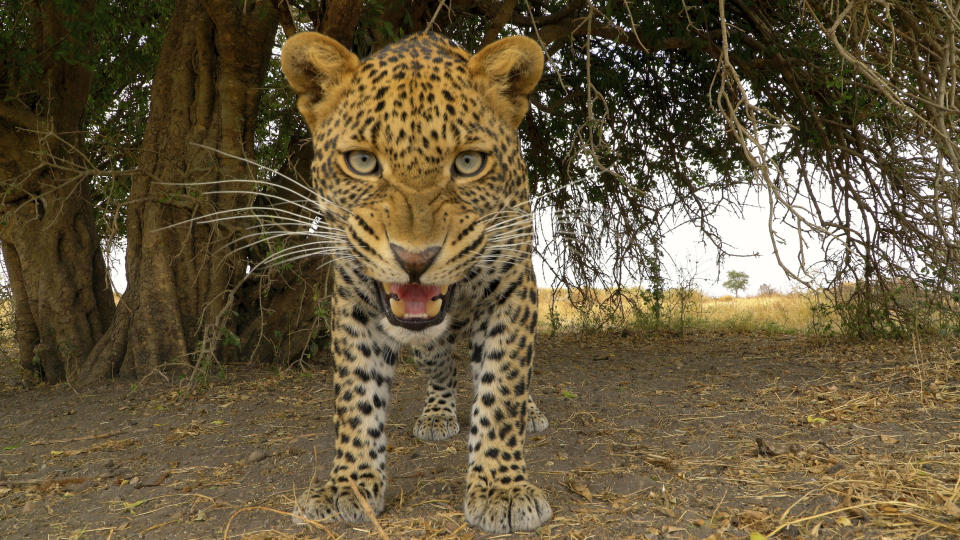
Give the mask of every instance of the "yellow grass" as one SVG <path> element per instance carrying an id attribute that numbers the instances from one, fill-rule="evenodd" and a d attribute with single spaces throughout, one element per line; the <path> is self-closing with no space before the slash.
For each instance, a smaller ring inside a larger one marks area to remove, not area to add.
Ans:
<path id="1" fill-rule="evenodd" d="M 790 293 L 738 298 L 732 296 L 708 297 L 697 291 L 671 290 L 666 292 L 659 319 L 653 315 L 650 305 L 644 302 L 642 290 L 635 289 L 624 292 L 625 301 L 615 308 L 611 292 L 606 290 L 594 291 L 597 302 L 585 315 L 577 310 L 571 301 L 581 296 L 575 291 L 571 294 L 564 290 L 540 289 L 539 324 L 541 331 L 576 329 L 631 327 L 660 327 L 675 331 L 699 330 L 758 331 L 794 333 L 812 332 L 825 323 L 813 307 L 824 299 L 812 294 Z"/>

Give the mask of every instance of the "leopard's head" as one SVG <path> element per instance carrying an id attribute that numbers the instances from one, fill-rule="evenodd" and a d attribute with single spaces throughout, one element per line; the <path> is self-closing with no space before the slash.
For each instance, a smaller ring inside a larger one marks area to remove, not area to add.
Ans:
<path id="1" fill-rule="evenodd" d="M 282 69 L 298 96 L 298 107 L 312 134 L 315 153 L 311 177 L 326 225 L 345 249 L 345 264 L 353 264 L 363 275 L 377 282 L 381 305 L 390 324 L 412 330 L 428 328 L 444 320 L 451 289 L 473 271 L 502 272 L 502 267 L 530 254 L 527 172 L 515 132 L 528 107 L 528 96 L 539 80 L 543 67 L 543 51 L 534 41 L 524 37 L 509 37 L 491 44 L 472 56 L 435 33 L 417 34 L 385 48 L 362 61 L 336 41 L 321 34 L 309 32 L 292 36 L 282 48 Z M 518 242 L 518 230 L 527 230 L 526 241 Z"/>

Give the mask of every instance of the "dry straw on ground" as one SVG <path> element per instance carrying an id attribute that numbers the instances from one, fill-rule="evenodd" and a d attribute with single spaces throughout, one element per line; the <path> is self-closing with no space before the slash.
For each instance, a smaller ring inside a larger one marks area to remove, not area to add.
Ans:
<path id="1" fill-rule="evenodd" d="M 537 531 L 516 537 L 559 538 L 745 538 L 751 534 L 777 538 L 955 538 L 960 532 L 960 433 L 956 412 L 960 404 L 960 344 L 954 342 L 857 344 L 795 335 L 694 332 L 685 335 L 569 332 L 539 336 L 533 391 L 552 424 L 547 432 L 531 436 L 527 445 L 530 478 L 546 490 L 556 517 Z M 288 513 L 315 471 L 323 475 L 332 457 L 330 371 L 266 371 L 234 368 L 202 393 L 180 397 L 162 384 L 121 385 L 81 394 L 68 388 L 16 389 L 14 371 L 8 368 L 0 379 L 0 409 L 19 410 L 29 401 L 33 413 L 0 428 L 0 526 L 9 537 L 122 538 L 138 536 L 172 538 L 485 538 L 464 523 L 462 509 L 466 430 L 450 441 L 430 443 L 415 440 L 409 431 L 422 403 L 423 378 L 406 358 L 399 365 L 390 419 L 387 505 L 373 524 L 320 523 L 296 528 Z M 469 376 L 464 373 L 457 401 L 469 404 Z M 460 422 L 466 426 L 468 407 L 462 407 Z"/>

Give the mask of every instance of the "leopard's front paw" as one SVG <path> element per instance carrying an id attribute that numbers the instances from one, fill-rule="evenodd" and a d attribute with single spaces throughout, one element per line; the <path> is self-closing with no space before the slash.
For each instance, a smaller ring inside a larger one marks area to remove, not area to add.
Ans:
<path id="1" fill-rule="evenodd" d="M 538 408 L 535 407 L 528 410 L 526 421 L 526 431 L 529 433 L 538 433 L 546 430 L 549 426 L 549 422 L 545 414 L 541 412 Z"/>
<path id="2" fill-rule="evenodd" d="M 449 411 L 433 411 L 422 413 L 416 422 L 413 431 L 415 437 L 421 440 L 428 441 L 441 441 L 457 435 L 460 431 L 460 427 L 455 414 Z"/>
<path id="3" fill-rule="evenodd" d="M 337 485 L 330 481 L 320 486 L 313 486 L 300 495 L 293 511 L 295 524 L 305 524 L 302 518 L 317 521 L 332 517 L 341 521 L 352 522 L 365 521 L 367 517 L 360 503 L 349 484 L 343 485 Z M 367 500 L 376 515 L 383 510 L 384 505 L 383 486 L 379 487 L 374 495 L 365 485 L 358 485 L 359 491 Z"/>
<path id="4" fill-rule="evenodd" d="M 488 487 L 477 485 L 468 488 L 465 503 L 465 520 L 471 525 L 491 533 L 507 533 L 515 531 L 534 530 L 552 517 L 552 510 L 542 490 L 525 481 L 501 487 Z"/>

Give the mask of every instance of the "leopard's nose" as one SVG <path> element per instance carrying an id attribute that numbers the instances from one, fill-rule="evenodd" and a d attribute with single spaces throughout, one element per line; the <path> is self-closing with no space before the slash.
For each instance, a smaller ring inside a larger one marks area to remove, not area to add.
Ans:
<path id="1" fill-rule="evenodd" d="M 390 247 L 397 261 L 404 270 L 408 273 L 411 283 L 418 281 L 420 277 L 435 259 L 440 250 L 440 246 L 435 246 L 427 248 L 421 251 L 411 251 L 392 243 L 391 242 Z"/>

